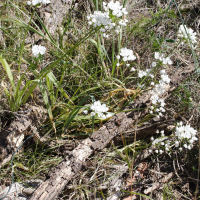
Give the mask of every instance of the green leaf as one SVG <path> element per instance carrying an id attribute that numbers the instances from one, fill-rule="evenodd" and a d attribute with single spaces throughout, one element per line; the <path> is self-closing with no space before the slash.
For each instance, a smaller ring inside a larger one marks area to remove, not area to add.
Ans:
<path id="1" fill-rule="evenodd" d="M 46 106 L 48 114 L 49 114 L 50 120 L 52 123 L 53 121 L 53 116 L 50 103 L 49 104 L 48 96 L 46 90 L 43 85 L 41 80 L 37 79 L 35 81 L 37 82 L 43 97 L 44 102 Z"/>
<path id="2" fill-rule="evenodd" d="M 73 103 L 70 98 L 61 86 L 60 84 L 53 73 L 51 72 L 50 71 L 47 75 L 47 76 L 58 89 L 61 93 L 62 95 L 68 99 Z"/>
<path id="3" fill-rule="evenodd" d="M 89 96 L 87 96 L 83 98 L 78 104 L 71 112 L 67 118 L 67 119 L 64 124 L 63 128 L 63 132 L 65 132 L 69 125 L 74 119 L 78 113 L 81 108 L 81 107 L 88 99 L 89 98 L 91 97 Z"/>
<path id="4" fill-rule="evenodd" d="M 173 43 L 176 41 L 172 39 L 165 39 L 166 42 Z"/>
<path id="5" fill-rule="evenodd" d="M 0 54 L 0 61 L 2 64 L 2 65 L 4 68 L 7 74 L 9 79 L 12 86 L 13 91 L 14 91 L 15 93 L 16 89 L 13 77 L 10 67 L 5 59 L 4 60 Z"/>

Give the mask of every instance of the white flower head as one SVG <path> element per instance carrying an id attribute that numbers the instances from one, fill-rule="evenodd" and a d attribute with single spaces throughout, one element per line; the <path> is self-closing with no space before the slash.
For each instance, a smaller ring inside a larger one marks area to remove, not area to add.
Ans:
<path id="1" fill-rule="evenodd" d="M 95 101 L 90 107 L 92 111 L 91 116 L 95 116 L 97 114 L 98 117 L 104 119 L 111 117 L 112 115 L 111 113 L 107 113 L 107 111 L 110 109 L 105 105 L 107 104 L 101 104 L 100 101 Z M 103 114 L 106 113 L 108 114 Z"/>
<path id="2" fill-rule="evenodd" d="M 129 70 L 132 72 L 136 71 L 135 70 L 135 68 L 133 67 Z"/>
<path id="3" fill-rule="evenodd" d="M 51 3 L 50 0 L 30 0 L 32 1 L 27 1 L 27 4 L 30 5 L 32 4 L 34 6 L 41 3 L 43 4 L 47 4 Z"/>
<path id="4" fill-rule="evenodd" d="M 188 37 L 189 37 L 192 43 L 193 44 L 197 43 L 196 32 L 195 32 L 190 28 L 188 28 L 184 25 L 180 25 L 178 32 L 178 35 L 176 35 L 180 38 L 184 38 L 186 41 L 187 42 L 189 41 Z"/>
<path id="5" fill-rule="evenodd" d="M 84 110 L 83 112 L 86 116 L 88 114 L 88 110 Z"/>
<path id="6" fill-rule="evenodd" d="M 136 57 L 133 53 L 133 50 L 129 49 L 128 50 L 126 47 L 124 49 L 123 47 L 120 51 L 120 56 L 122 56 L 124 62 L 125 61 L 133 61 L 137 58 Z"/>
<path id="7" fill-rule="evenodd" d="M 34 45 L 32 48 L 32 52 L 34 57 L 37 57 L 39 54 L 44 55 L 46 51 L 46 47 L 39 45 Z"/>
<path id="8" fill-rule="evenodd" d="M 152 62 L 152 67 L 155 67 L 156 66 L 156 62 Z"/>

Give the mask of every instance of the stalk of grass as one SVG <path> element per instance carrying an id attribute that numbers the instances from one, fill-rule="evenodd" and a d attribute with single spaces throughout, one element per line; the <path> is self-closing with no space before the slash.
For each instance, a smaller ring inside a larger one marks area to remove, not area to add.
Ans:
<path id="1" fill-rule="evenodd" d="M 20 72 L 20 68 L 21 64 L 22 55 L 24 48 L 25 40 L 30 26 L 33 16 L 33 15 L 35 11 L 36 10 L 34 10 L 31 15 L 28 25 L 25 32 L 23 41 L 21 45 L 20 56 L 19 61 L 18 74 Z"/>

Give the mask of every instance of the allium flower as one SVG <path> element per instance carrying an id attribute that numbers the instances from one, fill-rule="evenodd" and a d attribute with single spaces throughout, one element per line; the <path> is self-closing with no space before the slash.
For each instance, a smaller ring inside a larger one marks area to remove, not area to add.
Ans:
<path id="1" fill-rule="evenodd" d="M 175 147 L 179 147 L 179 142 L 177 141 L 175 141 Z"/>
<path id="2" fill-rule="evenodd" d="M 103 3 L 103 7 L 105 11 L 106 12 L 99 11 L 95 11 L 94 14 L 92 14 L 88 16 L 87 17 L 89 25 L 93 25 L 94 27 L 98 27 L 102 26 L 103 27 L 99 30 L 104 33 L 103 36 L 108 38 L 108 36 L 105 32 L 113 29 L 118 35 L 121 31 L 121 27 L 119 26 L 126 26 L 126 23 L 129 21 L 126 19 L 121 19 L 122 16 L 127 14 L 126 8 L 123 8 L 119 1 L 113 2 L 113 0 L 108 3 L 104 2 Z"/>
<path id="3" fill-rule="evenodd" d="M 103 7 L 105 11 L 109 11 L 109 9 L 111 10 L 112 14 L 118 17 L 120 17 L 127 14 L 129 13 L 125 10 L 127 9 L 122 7 L 124 6 L 120 5 L 120 2 L 118 1 L 117 0 L 114 4 L 113 0 L 111 1 L 107 4 L 106 2 L 103 2 Z"/>
<path id="4" fill-rule="evenodd" d="M 192 43 L 193 44 L 197 43 L 196 32 L 194 32 L 191 28 L 187 28 L 185 25 L 185 29 L 183 25 L 180 25 L 178 32 L 178 35 L 176 35 L 180 38 L 182 38 L 186 39 L 187 42 L 188 40 L 188 35 Z"/>
<path id="5" fill-rule="evenodd" d="M 156 66 L 156 62 L 152 62 L 152 67 L 155 67 Z"/>
<path id="6" fill-rule="evenodd" d="M 183 139 L 187 139 L 191 141 L 194 141 L 198 139 L 195 137 L 197 133 L 197 131 L 193 128 L 189 126 L 191 125 L 185 125 L 187 126 L 181 125 L 183 126 L 178 125 L 177 127 L 176 125 L 176 130 L 175 134 L 180 140 Z"/>
<path id="7" fill-rule="evenodd" d="M 34 6 L 40 3 L 44 4 L 48 4 L 51 3 L 50 0 L 33 0 L 31 1 L 27 1 L 27 4 L 30 5 L 32 4 Z"/>
<path id="8" fill-rule="evenodd" d="M 153 82 L 151 82 L 151 85 L 154 86 L 156 84 Z"/>
<path id="9" fill-rule="evenodd" d="M 134 56 L 133 51 L 131 49 L 127 49 L 126 46 L 124 49 L 123 47 L 120 51 L 120 55 L 123 57 L 123 61 L 132 61 L 136 59 L 136 56 Z"/>
<path id="10" fill-rule="evenodd" d="M 83 113 L 87 115 L 88 114 L 88 110 L 84 110 Z"/>
<path id="11" fill-rule="evenodd" d="M 88 21 L 89 19 L 90 25 L 91 23 L 94 27 L 101 26 L 103 25 L 105 29 L 111 29 L 116 25 L 112 23 L 112 21 L 109 16 L 108 13 L 104 12 L 104 13 L 100 11 L 94 11 L 94 14 L 92 14 L 89 16 L 87 16 Z"/>
<path id="12" fill-rule="evenodd" d="M 159 150 L 159 152 L 161 155 L 164 151 L 163 150 Z"/>
<path id="13" fill-rule="evenodd" d="M 133 66 L 130 71 L 133 72 L 135 71 L 135 68 Z"/>
<path id="14" fill-rule="evenodd" d="M 154 54 L 155 59 L 159 60 L 163 62 L 163 64 L 167 64 L 172 65 L 173 63 L 169 57 L 164 58 L 164 55 L 159 53 L 160 52 L 155 52 L 155 56 Z"/>
<path id="15" fill-rule="evenodd" d="M 98 117 L 105 119 L 111 117 L 112 115 L 111 113 L 107 113 L 105 116 L 104 112 L 105 114 L 108 110 L 109 108 L 105 105 L 107 104 L 103 104 L 101 105 L 100 101 L 95 101 L 91 106 L 90 108 L 92 108 L 90 109 L 94 111 L 91 113 L 91 116 L 95 116 L 97 113 Z"/>
<path id="16" fill-rule="evenodd" d="M 34 45 L 32 48 L 32 52 L 34 57 L 37 57 L 39 54 L 44 55 L 46 50 L 46 47 L 39 45 Z"/>
<path id="17" fill-rule="evenodd" d="M 123 19 L 125 20 L 121 19 L 119 22 L 119 25 L 122 26 L 126 26 L 126 23 L 129 21 L 127 19 Z"/>
<path id="18" fill-rule="evenodd" d="M 147 76 L 147 72 L 143 71 L 144 70 L 139 70 L 138 77 L 141 78 L 145 76 Z"/>
<path id="19" fill-rule="evenodd" d="M 167 139 L 164 137 L 163 138 L 159 138 L 155 139 L 152 143 L 154 145 L 159 144 L 163 141 Z"/>

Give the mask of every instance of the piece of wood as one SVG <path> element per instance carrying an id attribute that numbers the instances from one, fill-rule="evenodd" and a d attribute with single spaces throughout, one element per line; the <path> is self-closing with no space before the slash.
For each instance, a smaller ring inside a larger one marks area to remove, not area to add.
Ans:
<path id="1" fill-rule="evenodd" d="M 63 27 L 63 22 L 67 15 L 72 5 L 73 0 L 51 0 L 51 3 L 47 5 L 41 6 L 43 7 L 38 8 L 37 12 L 38 12 L 43 21 L 45 26 L 47 29 L 50 35 L 55 36 L 56 33 L 58 33 L 58 29 Z M 61 33 L 65 30 L 60 30 L 61 32 Z"/>
<path id="2" fill-rule="evenodd" d="M 153 92 L 147 91 L 137 99 L 129 106 L 127 106 L 124 112 L 116 114 L 97 131 L 93 133 L 90 137 L 86 139 L 73 150 L 52 172 L 50 172 L 46 179 L 37 189 L 32 195 L 31 200 L 51 200 L 56 198 L 61 192 L 64 188 L 67 183 L 84 167 L 84 163 L 85 159 L 89 157 L 95 151 L 101 150 L 105 147 L 119 134 L 131 129 L 129 128 L 134 124 L 140 119 L 147 115 L 149 111 L 146 108 L 150 107 L 151 103 L 150 98 Z M 172 75 L 171 79 L 171 83 L 166 87 L 166 91 L 162 97 L 168 96 L 171 92 L 175 90 L 178 84 L 190 76 L 195 69 L 195 66 L 191 64 L 183 69 L 179 69 Z M 127 111 L 131 109 L 133 111 Z"/>
<path id="3" fill-rule="evenodd" d="M 170 173 L 165 176 L 163 176 L 165 177 L 161 179 L 154 183 L 153 183 L 152 187 L 148 187 L 150 188 L 144 190 L 144 194 L 148 194 L 152 192 L 163 185 L 163 184 L 168 182 L 172 179 L 175 174 L 176 173 L 172 172 Z"/>
<path id="4" fill-rule="evenodd" d="M 30 108 L 23 108 L 27 110 L 12 113 L 16 116 L 16 120 L 15 120 L 11 123 L 7 129 L 0 132 L 0 168 L 6 163 L 10 161 L 13 154 L 22 143 L 26 135 L 32 135 L 30 134 L 34 133 L 33 138 L 36 142 L 39 138 L 39 142 L 42 142 L 37 132 L 37 127 L 40 119 L 45 119 L 44 114 L 46 111 L 44 108 L 35 106 L 31 106 Z"/>

